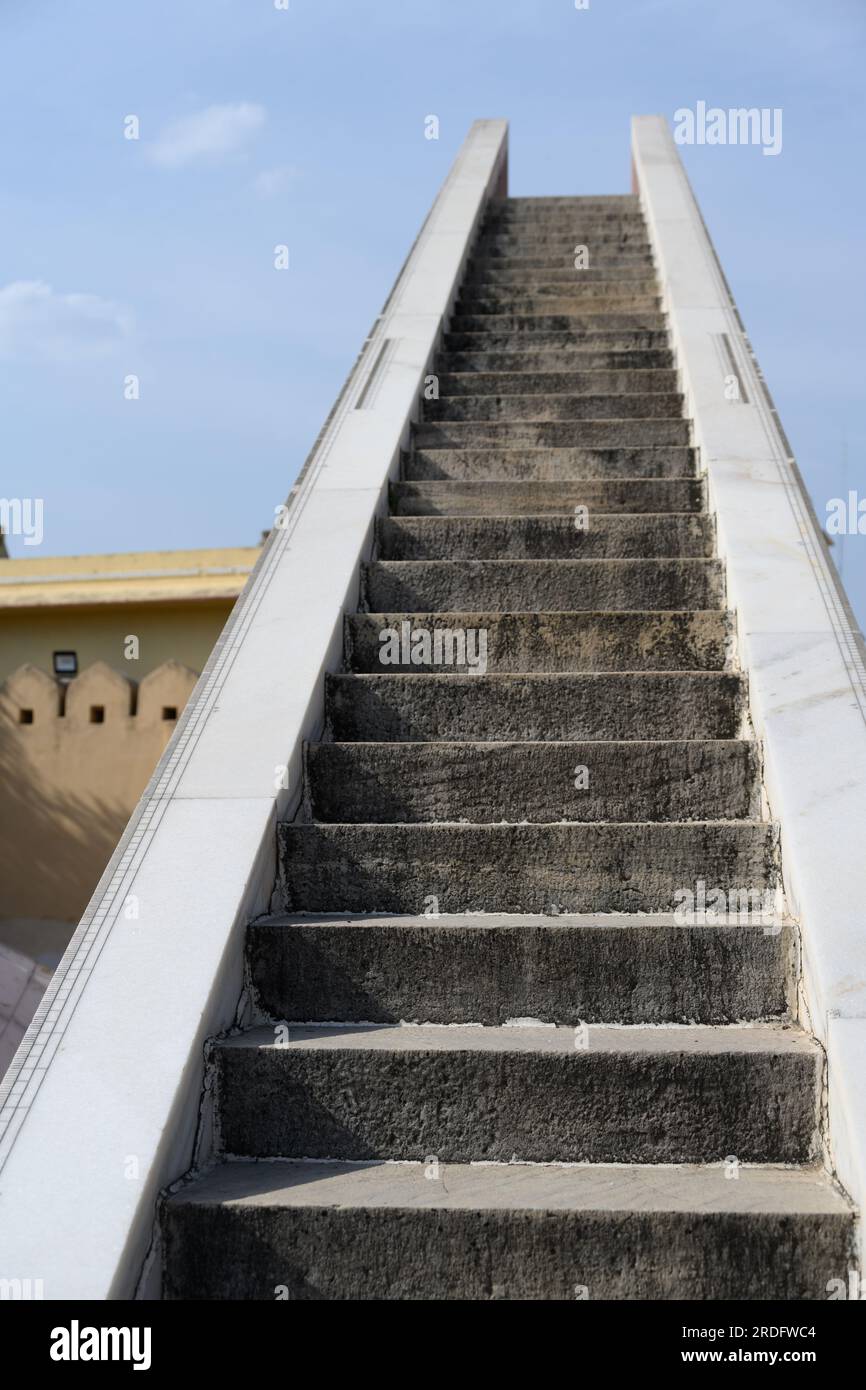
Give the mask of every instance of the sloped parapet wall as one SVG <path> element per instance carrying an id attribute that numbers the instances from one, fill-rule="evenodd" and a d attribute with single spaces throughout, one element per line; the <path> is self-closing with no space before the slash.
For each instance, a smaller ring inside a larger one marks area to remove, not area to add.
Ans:
<path id="1" fill-rule="evenodd" d="M 147 783 L 197 682 L 198 674 L 175 661 L 167 661 L 136 684 L 103 662 L 93 664 L 64 686 L 36 666 L 20 666 L 0 688 L 0 773 L 3 789 L 0 799 L 0 917 L 78 921 L 129 817 Z"/>
<path id="2" fill-rule="evenodd" d="M 663 117 L 637 117 L 632 128 L 634 190 L 640 195 L 687 404 L 715 518 L 720 556 L 725 560 L 729 600 L 736 613 L 740 665 L 749 672 L 750 715 L 763 749 L 765 782 L 771 815 L 779 823 L 786 900 L 799 925 L 802 964 L 799 988 L 801 1017 L 825 1047 L 828 1065 L 827 1142 L 836 1174 L 862 1211 L 866 1203 L 866 940 L 863 924 L 866 874 L 862 829 L 866 823 L 866 649 L 823 539 L 820 525 Z M 859 1227 L 860 1261 L 866 1260 L 863 1221 Z"/>
<path id="3" fill-rule="evenodd" d="M 506 194 L 507 123 L 494 119 L 474 122 L 340 394 L 117 847 L 0 1087 L 0 1277 L 21 1278 L 39 1270 L 47 1299 L 152 1297 L 158 1290 L 160 1260 L 153 1244 L 158 1193 L 209 1151 L 208 1103 L 202 1105 L 205 1041 L 234 1024 L 243 1000 L 243 940 L 246 924 L 269 908 L 276 872 L 276 820 L 290 814 L 301 794 L 303 745 L 323 723 L 324 677 L 342 663 L 344 615 L 357 610 L 359 565 L 371 558 L 375 518 L 386 510 L 388 483 L 396 477 L 424 385 L 487 205 Z M 126 907 L 132 899 L 140 915 L 132 921 Z"/>

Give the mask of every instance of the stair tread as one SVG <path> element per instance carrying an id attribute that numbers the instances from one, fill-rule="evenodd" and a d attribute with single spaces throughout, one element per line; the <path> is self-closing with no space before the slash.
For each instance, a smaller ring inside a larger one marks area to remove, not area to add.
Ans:
<path id="1" fill-rule="evenodd" d="M 648 1057 L 671 1054 L 698 1056 L 726 1054 L 798 1054 L 819 1055 L 821 1049 L 811 1037 L 798 1028 L 780 1022 L 739 1025 L 696 1025 L 628 1026 L 584 1025 L 587 1046 L 576 1048 L 574 1027 L 525 1025 L 495 1027 L 474 1025 L 329 1023 L 313 1025 L 291 1024 L 287 1039 L 276 1040 L 274 1025 L 263 1025 L 219 1041 L 215 1046 L 221 1049 L 265 1049 L 282 1052 L 293 1051 L 391 1053 L 421 1052 L 454 1053 L 525 1053 L 572 1056 L 577 1062 L 589 1054 L 639 1055 Z"/>
<path id="2" fill-rule="evenodd" d="M 781 1213 L 852 1217 L 852 1207 L 823 1169 L 813 1166 L 740 1165 L 737 1181 L 718 1181 L 721 1165 L 607 1164 L 567 1164 L 561 1165 L 482 1163 L 442 1165 L 445 1181 L 428 1181 L 423 1163 L 266 1160 L 222 1163 L 169 1197 L 171 1206 L 239 1204 L 260 1207 L 362 1207 L 372 1209 L 414 1207 L 612 1212 Z"/>
<path id="3" fill-rule="evenodd" d="M 359 927 L 402 928 L 417 926 L 427 929 L 520 929 L 533 928 L 555 930 L 629 930 L 648 928 L 688 931 L 702 930 L 731 931 L 729 926 L 678 922 L 676 913 L 668 912 L 625 913 L 619 912 L 562 913 L 551 915 L 529 913 L 479 912 L 456 914 L 443 913 L 434 918 L 413 914 L 380 914 L 312 913 L 296 912 L 273 914 L 257 919 L 248 929 L 321 925 L 331 927 L 344 927 L 348 930 Z M 763 933 L 764 926 L 758 914 L 755 919 L 741 924 L 743 929 Z M 785 928 L 793 925 L 792 918 L 780 914 L 778 921 Z"/>

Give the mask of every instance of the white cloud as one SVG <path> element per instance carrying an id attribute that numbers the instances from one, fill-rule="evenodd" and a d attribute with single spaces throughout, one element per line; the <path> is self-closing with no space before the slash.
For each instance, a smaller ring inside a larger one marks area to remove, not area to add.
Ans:
<path id="1" fill-rule="evenodd" d="M 0 357 L 30 362 L 67 361 L 104 356 L 126 339 L 131 329 L 130 315 L 119 306 L 96 295 L 79 293 L 59 294 L 43 281 L 14 281 L 0 289 Z"/>
<path id="2" fill-rule="evenodd" d="M 258 194 L 263 197 L 272 197 L 281 191 L 286 185 L 297 177 L 299 171 L 295 166 L 284 165 L 261 171 L 253 181 L 253 187 Z"/>
<path id="3" fill-rule="evenodd" d="M 242 102 L 211 106 L 175 122 L 164 128 L 156 141 L 145 147 L 147 157 L 152 163 L 165 168 L 178 168 L 199 161 L 214 162 L 240 150 L 244 144 L 264 123 L 267 114 L 260 104 Z"/>

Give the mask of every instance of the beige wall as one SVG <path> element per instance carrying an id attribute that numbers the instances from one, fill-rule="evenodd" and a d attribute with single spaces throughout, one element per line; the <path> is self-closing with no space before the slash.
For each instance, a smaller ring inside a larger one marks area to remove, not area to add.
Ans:
<path id="1" fill-rule="evenodd" d="M 80 673 L 100 660 L 138 681 L 168 660 L 176 660 L 196 671 L 201 671 L 234 605 L 234 595 L 219 599 L 177 602 L 105 604 L 86 606 L 68 605 L 28 609 L 0 608 L 0 682 L 6 679 L 21 666 L 29 664 L 51 673 L 54 650 L 74 650 L 78 655 Z M 128 662 L 124 656 L 124 639 L 131 633 L 139 637 L 140 660 Z"/>
<path id="2" fill-rule="evenodd" d="M 135 684 L 103 662 L 89 666 L 63 690 L 43 669 L 27 664 L 10 674 L 0 690 L 0 917 L 40 918 L 77 922 L 155 765 L 175 727 L 175 720 L 163 716 L 173 708 L 180 714 L 196 682 L 198 673 L 175 661 L 166 661 Z M 83 652 L 79 626 L 77 640 L 62 644 Z M 202 666 L 212 639 L 203 638 Z M 103 711 L 102 722 L 93 722 L 93 711 Z M 134 631 L 124 610 L 126 631 Z M 214 637 L 223 623 L 219 617 Z"/>

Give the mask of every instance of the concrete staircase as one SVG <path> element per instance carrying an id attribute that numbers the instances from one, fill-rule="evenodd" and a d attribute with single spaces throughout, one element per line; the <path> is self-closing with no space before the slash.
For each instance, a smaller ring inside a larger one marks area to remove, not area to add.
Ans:
<path id="1" fill-rule="evenodd" d="M 791 923 L 682 924 L 672 911 L 684 890 L 772 890 L 780 878 L 776 829 L 762 814 L 759 751 L 749 734 L 745 674 L 736 669 L 724 586 L 638 202 L 632 197 L 510 199 L 487 214 L 438 362 L 438 396 L 427 400 L 362 581 L 362 611 L 346 620 L 344 672 L 327 677 L 325 739 L 307 749 L 305 813 L 279 828 L 279 915 L 250 924 L 246 957 L 261 1025 L 218 1041 L 212 1052 L 221 1162 L 183 1184 L 162 1206 L 166 1298 L 334 1299 L 817 1299 L 847 1266 L 852 1210 L 819 1165 L 823 1054 L 790 1019 L 797 935 Z M 590 247 L 590 269 L 572 268 L 576 245 Z"/>

